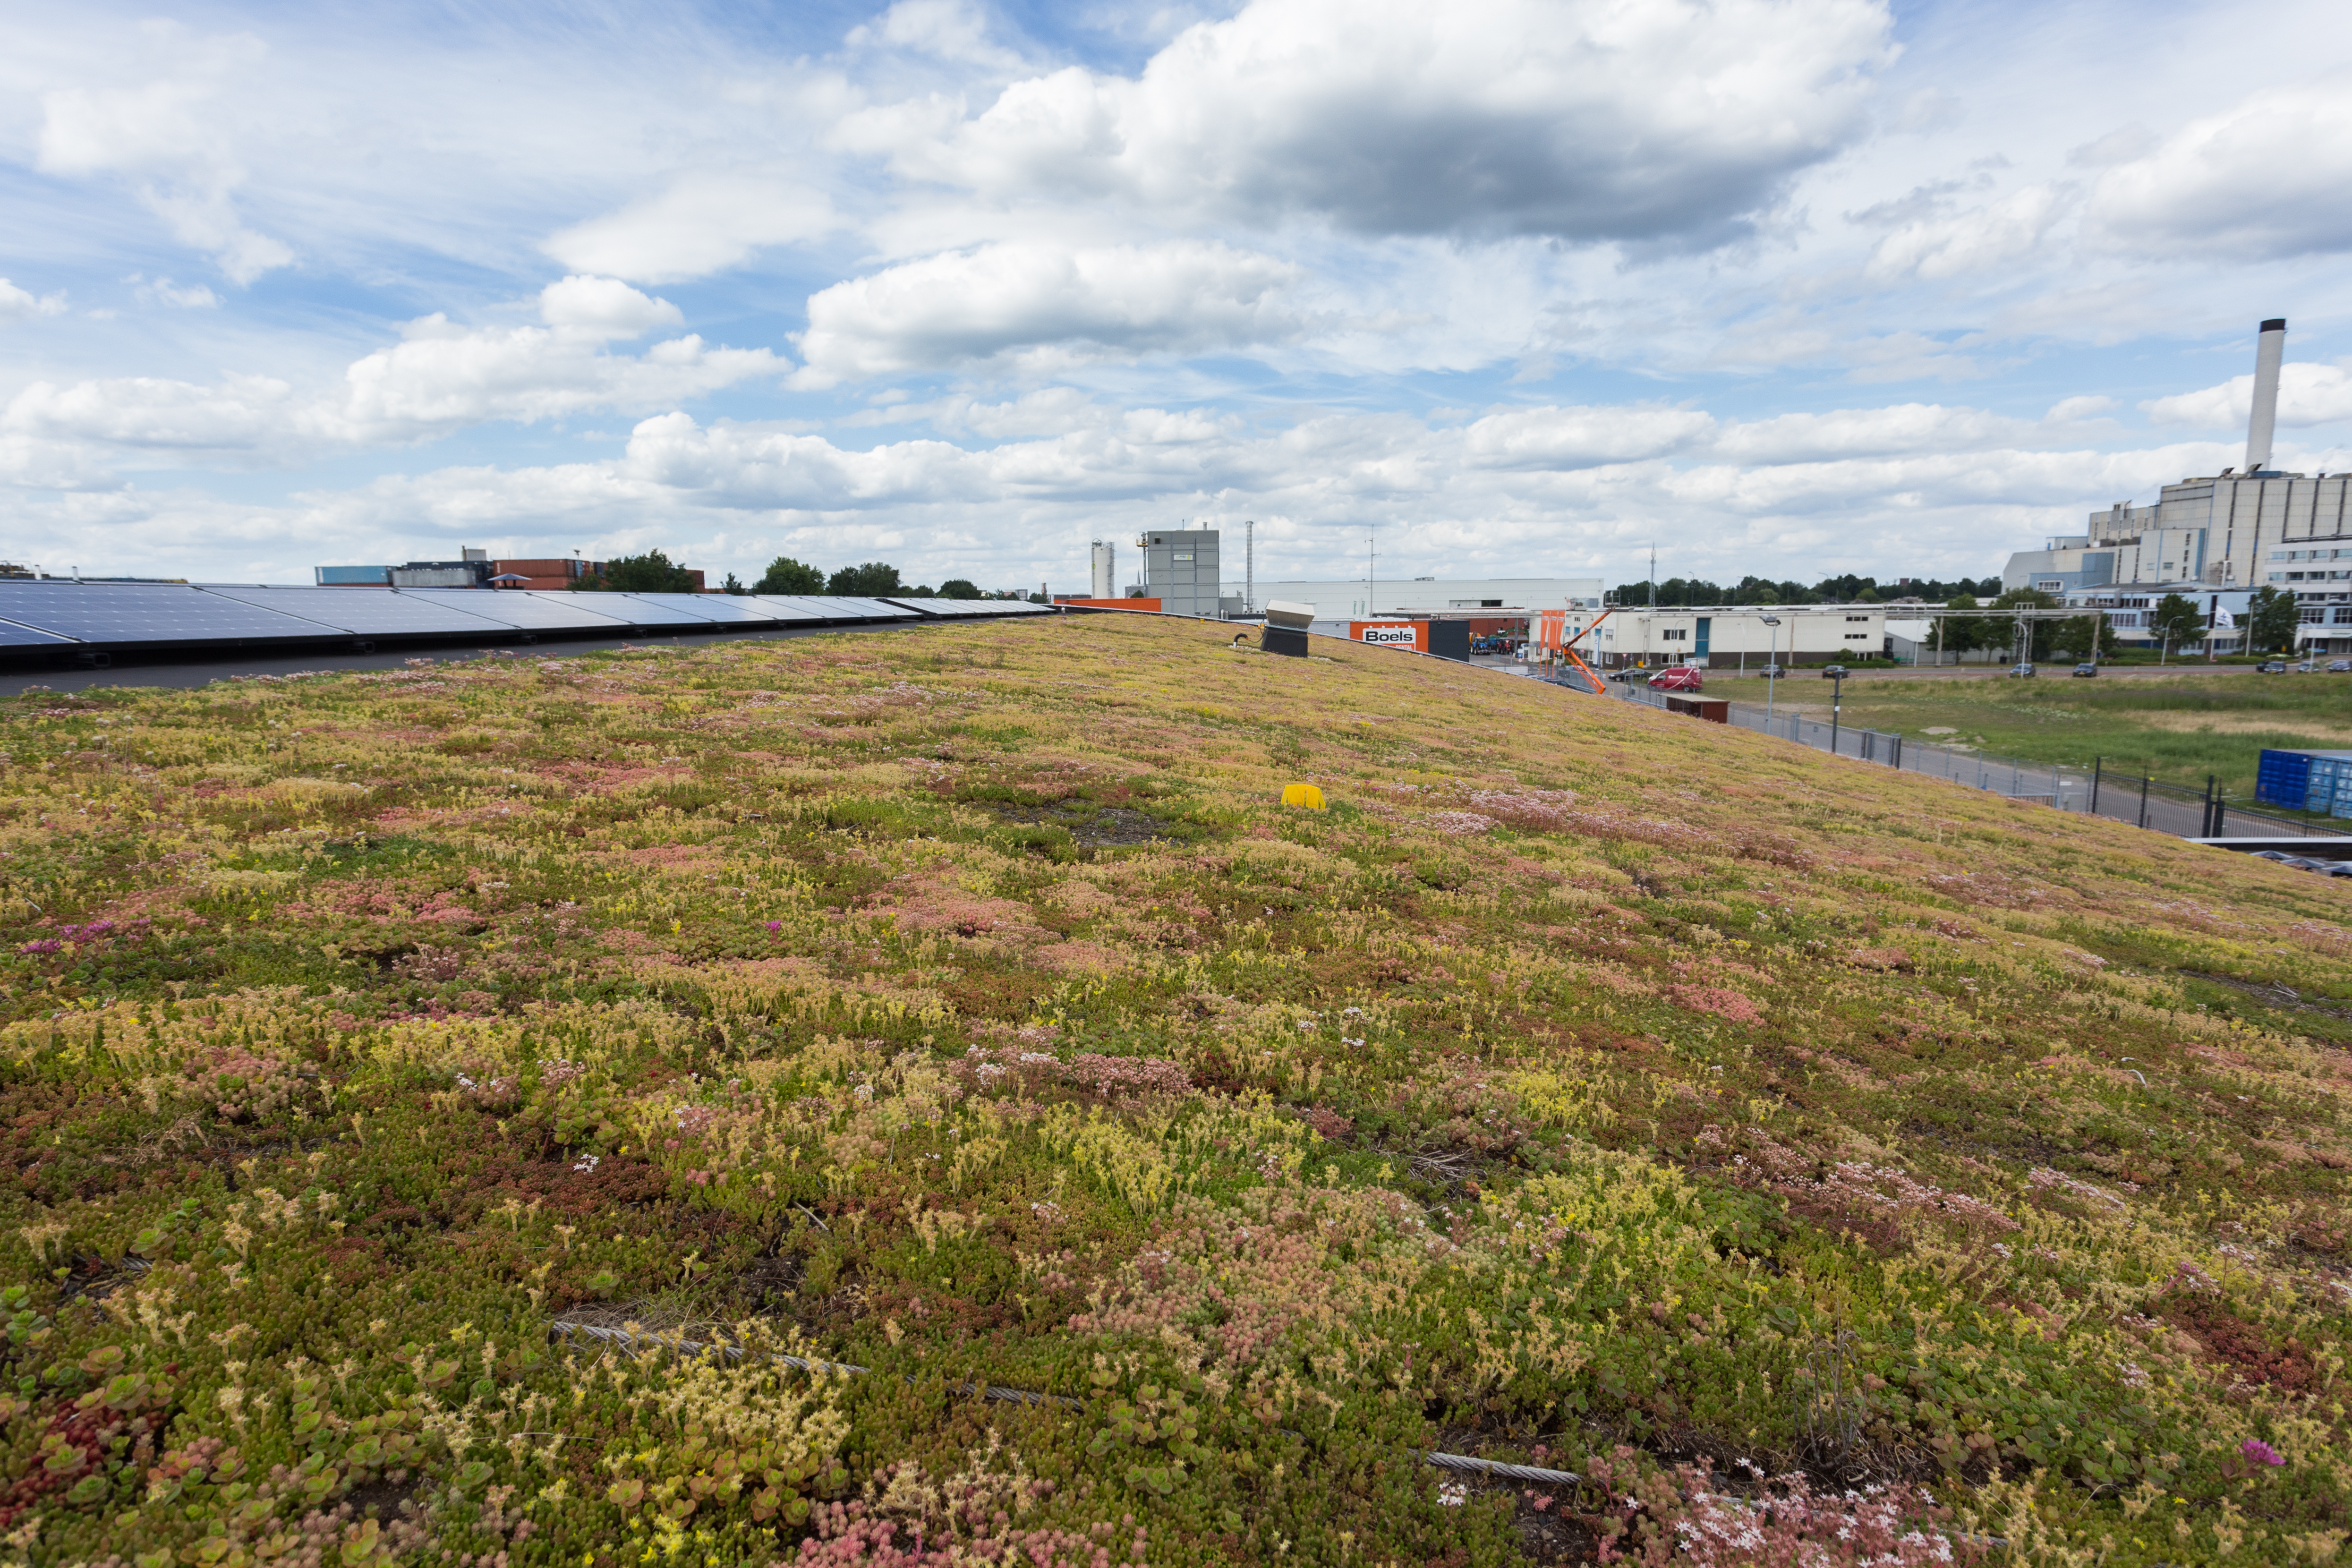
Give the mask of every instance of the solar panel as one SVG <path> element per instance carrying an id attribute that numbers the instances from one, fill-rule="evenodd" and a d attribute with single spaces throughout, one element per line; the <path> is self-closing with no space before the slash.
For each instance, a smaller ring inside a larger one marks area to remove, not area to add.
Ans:
<path id="1" fill-rule="evenodd" d="M 960 617 L 999 616 L 1051 613 L 1050 606 L 1036 605 L 1024 601 L 996 600 L 962 600 L 894 596 L 890 601 L 933 616 Z"/>
<path id="2" fill-rule="evenodd" d="M 751 595 L 749 602 L 756 604 L 781 622 L 808 624 L 821 621 L 825 618 L 822 612 L 808 601 L 784 595 Z"/>
<path id="3" fill-rule="evenodd" d="M 514 590 L 408 589 L 402 595 L 440 605 L 514 628 L 531 631 L 582 630 L 622 633 L 635 623 L 634 615 L 617 603 L 619 595 L 602 593 L 542 592 Z"/>
<path id="4" fill-rule="evenodd" d="M 615 602 L 604 612 L 623 618 L 641 627 L 667 630 L 708 629 L 714 625 L 714 617 L 670 600 L 691 600 L 697 596 L 689 594 L 669 595 L 629 593 L 614 593 L 604 595 Z"/>
<path id="5" fill-rule="evenodd" d="M 0 647 L 49 647 L 68 645 L 71 639 L 5 621 L 0 621 Z"/>
<path id="6" fill-rule="evenodd" d="M 826 595 L 815 601 L 827 607 L 827 613 L 835 619 L 910 619 L 908 611 L 877 598 L 845 595 Z"/>
<path id="7" fill-rule="evenodd" d="M 373 636 L 478 633 L 505 635 L 510 628 L 505 625 L 410 592 L 366 586 L 337 587 L 331 586 L 256 587 L 205 584 L 203 591 L 308 619 L 353 634 Z"/>
<path id="8" fill-rule="evenodd" d="M 226 642 L 312 638 L 331 634 L 334 628 L 180 584 L 79 584 L 50 581 L 0 581 L 0 617 L 85 642 L 117 646 L 220 640 Z"/>
<path id="9" fill-rule="evenodd" d="M 771 624 L 778 618 L 757 605 L 749 596 L 682 593 L 633 593 L 625 597 L 663 606 L 668 610 L 700 616 L 710 622 L 724 624 Z"/>
<path id="10" fill-rule="evenodd" d="M 883 617 L 869 611 L 854 607 L 854 602 L 824 595 L 764 595 L 765 602 L 796 607 L 808 616 L 826 622 L 860 621 Z M 894 616 L 901 612 L 891 612 Z"/>

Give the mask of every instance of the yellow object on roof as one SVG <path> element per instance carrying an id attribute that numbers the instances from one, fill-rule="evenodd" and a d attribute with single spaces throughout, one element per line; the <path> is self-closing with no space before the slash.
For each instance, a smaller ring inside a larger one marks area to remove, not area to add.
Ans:
<path id="1" fill-rule="evenodd" d="M 1304 784 L 1292 784 L 1285 786 L 1282 795 L 1282 805 L 1318 810 L 1325 809 L 1325 801 L 1318 786 Z"/>

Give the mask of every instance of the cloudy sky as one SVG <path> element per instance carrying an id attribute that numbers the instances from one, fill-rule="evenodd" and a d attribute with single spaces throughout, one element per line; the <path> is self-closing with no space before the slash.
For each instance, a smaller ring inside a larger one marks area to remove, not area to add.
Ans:
<path id="1" fill-rule="evenodd" d="M 10 0 L 0 95 L 0 554 L 57 569 L 295 583 L 317 563 L 664 550 L 712 571 L 888 559 L 915 577 L 1083 588 L 1088 538 L 1256 519 L 1261 575 L 1348 576 L 1376 536 L 1382 574 L 1637 574 L 1654 539 L 1662 574 L 1982 574 L 2088 511 L 2240 460 L 2255 322 L 2291 319 L 2278 461 L 2310 471 L 2352 465 L 2352 9 L 2334 3 L 1787 0 L 1308 0 L 1072 5 L 923 0 L 771 8 L 579 5 L 47 6 Z"/>

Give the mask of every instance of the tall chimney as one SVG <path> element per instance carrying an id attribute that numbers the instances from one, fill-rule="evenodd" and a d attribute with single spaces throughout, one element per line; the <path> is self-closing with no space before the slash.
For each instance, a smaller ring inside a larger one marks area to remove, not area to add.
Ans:
<path id="1" fill-rule="evenodd" d="M 2270 466 L 2286 324 L 2285 319 L 2269 319 L 2261 323 L 2252 396 L 2245 472 L 2257 474 Z"/>

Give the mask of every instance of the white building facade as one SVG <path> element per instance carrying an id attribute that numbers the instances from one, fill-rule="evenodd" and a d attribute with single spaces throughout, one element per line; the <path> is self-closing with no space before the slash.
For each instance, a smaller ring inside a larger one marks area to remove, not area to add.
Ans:
<path id="1" fill-rule="evenodd" d="M 1759 667 L 1776 658 L 1783 665 L 1822 665 L 1885 653 L 1888 610 L 1877 605 L 1706 607 L 1614 610 L 1577 647 L 1579 653 L 1609 668 L 1688 663 L 1719 670 Z M 1579 628 L 1572 616 L 1567 628 L 1571 638 Z"/>
<path id="2" fill-rule="evenodd" d="M 2108 589 L 2110 597 L 2137 599 L 2154 595 L 2147 606 L 2116 605 L 2119 612 L 2148 607 L 2167 591 L 2208 596 L 2273 585 L 2295 596 L 2304 626 L 2303 639 L 2317 651 L 2352 651 L 2352 475 L 2285 472 L 2270 468 L 2280 364 L 2286 322 L 2275 318 L 2261 324 L 2246 464 L 2216 476 L 2191 478 L 2163 487 L 2154 506 L 2134 507 L 2125 502 L 2090 515 L 2084 534 L 2050 538 L 2042 550 L 2013 553 L 2002 577 L 2003 589 L 2034 588 L 2070 598 L 2078 592 Z"/>

